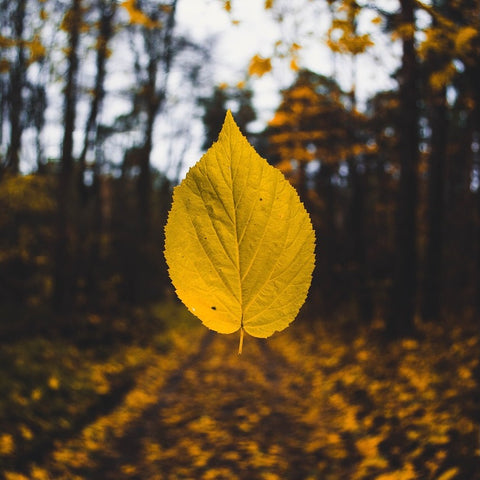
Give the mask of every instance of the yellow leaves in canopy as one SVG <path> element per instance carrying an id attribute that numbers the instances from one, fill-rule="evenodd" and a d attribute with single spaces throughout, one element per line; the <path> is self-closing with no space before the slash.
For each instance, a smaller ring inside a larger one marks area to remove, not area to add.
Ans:
<path id="1" fill-rule="evenodd" d="M 293 71 L 298 71 L 300 68 L 298 62 L 298 57 L 293 57 L 290 62 L 290 69 Z"/>
<path id="2" fill-rule="evenodd" d="M 218 140 L 189 172 L 181 184 L 174 189 L 172 206 L 165 229 L 165 255 L 173 285 L 180 299 L 208 328 L 226 334 L 241 330 L 240 352 L 244 331 L 253 336 L 265 338 L 287 327 L 294 319 L 306 298 L 314 265 L 314 232 L 308 215 L 295 190 L 280 171 L 261 158 L 241 133 L 230 112 L 228 111 Z"/>
<path id="3" fill-rule="evenodd" d="M 260 77 L 272 70 L 271 59 L 269 58 L 264 58 L 256 54 L 251 60 L 249 65 L 248 74 L 251 76 L 256 75 Z"/>
<path id="4" fill-rule="evenodd" d="M 346 54 L 357 55 L 365 52 L 369 47 L 374 46 L 369 34 L 358 34 L 355 28 L 355 22 L 353 22 L 351 18 L 348 17 L 344 19 L 340 18 L 332 19 L 332 25 L 328 32 L 328 38 L 327 43 L 329 47 L 333 52 Z"/>
<path id="5" fill-rule="evenodd" d="M 15 40 L 8 37 L 6 37 L 0 34 L 0 48 L 7 48 L 15 46 L 17 43 Z"/>
<path id="6" fill-rule="evenodd" d="M 35 34 L 31 40 L 16 40 L 11 38 L 5 37 L 0 35 L 0 48 L 10 48 L 19 45 L 28 49 L 30 55 L 28 61 L 29 64 L 33 63 L 44 58 L 46 53 L 46 49 L 42 43 L 39 35 Z M 10 63 L 3 57 L 0 61 L 0 73 L 8 71 L 10 67 Z"/>
<path id="7" fill-rule="evenodd" d="M 0 58 L 0 73 L 4 73 L 8 72 L 10 68 L 10 64 L 7 60 L 2 58 L 1 60 Z"/>
<path id="8" fill-rule="evenodd" d="M 275 113 L 274 117 L 268 122 L 268 125 L 272 127 L 281 127 L 287 125 L 291 123 L 292 116 L 285 112 L 278 109 Z"/>
<path id="9" fill-rule="evenodd" d="M 437 26 L 433 26 L 424 30 L 424 40 L 419 45 L 417 50 L 419 56 L 422 60 L 426 60 L 431 53 L 438 53 L 440 52 L 445 53 L 451 51 L 453 42 L 454 30 L 443 28 L 438 28 Z"/>
<path id="10" fill-rule="evenodd" d="M 478 57 L 480 53 L 479 42 L 480 36 L 480 32 L 478 29 L 471 26 L 466 26 L 459 29 L 455 38 L 455 47 L 456 51 L 460 54 L 461 58 L 468 63 L 473 64 L 477 62 Z"/>
<path id="11" fill-rule="evenodd" d="M 391 37 L 393 41 L 400 40 L 410 39 L 414 37 L 415 33 L 415 27 L 413 24 L 409 23 L 405 23 L 400 25 L 397 29 L 392 32 Z"/>
<path id="12" fill-rule="evenodd" d="M 44 58 L 46 54 L 46 50 L 40 39 L 39 35 L 34 35 L 33 39 L 25 44 L 30 52 L 30 57 L 29 62 L 32 63 L 36 61 L 40 60 Z"/>
<path id="13" fill-rule="evenodd" d="M 471 48 L 468 46 L 472 43 L 473 39 L 479 36 L 479 31 L 471 26 L 466 26 L 459 29 L 456 37 L 455 44 L 457 50 L 460 51 L 464 50 L 466 48 Z"/>
<path id="14" fill-rule="evenodd" d="M 315 103 L 318 101 L 318 94 L 316 93 L 311 85 L 300 85 L 292 89 L 290 93 L 290 98 L 293 100 L 304 100 L 308 102 Z"/>
<path id="15" fill-rule="evenodd" d="M 124 0 L 121 4 L 122 7 L 126 9 L 129 15 L 129 20 L 130 24 L 137 25 L 141 25 L 149 29 L 152 29 L 161 27 L 161 23 L 150 18 L 138 8 L 136 0 Z"/>
<path id="16" fill-rule="evenodd" d="M 456 69 L 453 63 L 450 62 L 442 69 L 431 74 L 429 80 L 430 86 L 435 90 L 439 90 L 451 83 L 456 73 Z"/>
<path id="17" fill-rule="evenodd" d="M 352 35 L 342 31 L 341 35 L 340 35 L 334 40 L 332 35 L 327 41 L 328 46 L 333 52 L 338 53 L 349 54 L 356 55 L 364 53 L 368 48 L 374 45 L 370 38 L 369 34 L 357 35 Z"/>

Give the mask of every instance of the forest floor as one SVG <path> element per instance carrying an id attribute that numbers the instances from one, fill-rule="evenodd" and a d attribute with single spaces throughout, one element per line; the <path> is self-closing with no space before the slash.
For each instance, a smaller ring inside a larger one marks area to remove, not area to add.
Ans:
<path id="1" fill-rule="evenodd" d="M 242 356 L 237 354 L 238 335 L 221 335 L 212 333 L 174 307 L 165 307 L 158 315 L 171 317 L 169 326 L 137 342 L 126 341 L 97 348 L 57 339 L 22 339 L 1 348 L 0 385 L 6 394 L 0 402 L 0 470 L 6 480 L 83 480 L 280 479 L 472 480 L 480 479 L 480 400 L 478 380 L 480 336 L 474 325 L 423 325 L 418 339 L 406 339 L 385 345 L 380 339 L 381 322 L 370 328 L 348 328 L 299 319 L 283 332 L 265 340 L 246 337 Z M 97 331 L 101 318 L 92 317 L 90 330 Z"/>

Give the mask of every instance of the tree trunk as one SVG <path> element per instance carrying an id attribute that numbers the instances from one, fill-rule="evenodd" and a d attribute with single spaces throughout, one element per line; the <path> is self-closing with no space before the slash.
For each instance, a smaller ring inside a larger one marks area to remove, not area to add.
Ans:
<path id="1" fill-rule="evenodd" d="M 476 312 L 476 317 L 480 319 L 480 187 L 478 187 L 476 193 L 476 274 L 475 303 L 474 307 Z M 480 175 L 480 159 L 477 158 L 477 170 Z"/>
<path id="2" fill-rule="evenodd" d="M 6 157 L 6 170 L 14 175 L 19 173 L 21 140 L 23 131 L 23 127 L 21 119 L 21 115 L 23 111 L 23 89 L 25 82 L 25 75 L 26 65 L 24 48 L 23 43 L 23 37 L 25 17 L 26 0 L 18 0 L 14 21 L 14 26 L 17 55 L 16 61 L 10 71 L 9 98 L 10 98 L 9 105 L 10 141 Z"/>
<path id="3" fill-rule="evenodd" d="M 98 155 L 96 148 L 98 144 L 98 117 L 105 94 L 106 63 L 108 56 L 108 43 L 113 34 L 112 22 L 116 9 L 116 0 L 103 0 L 99 2 L 100 16 L 99 30 L 97 42 L 96 69 L 96 75 L 91 104 L 85 128 L 82 151 L 78 160 L 77 177 L 79 200 L 77 219 L 77 226 L 78 246 L 76 256 L 76 266 L 75 270 L 78 276 L 83 279 L 85 297 L 88 303 L 98 305 L 98 263 L 100 259 L 100 249 L 99 245 L 102 226 L 102 191 L 101 168 L 97 165 Z M 87 187 L 85 175 L 87 167 L 87 153 L 93 150 L 95 155 L 95 164 L 91 172 L 93 177 L 91 186 Z M 90 260 L 85 262 L 85 258 Z"/>
<path id="4" fill-rule="evenodd" d="M 87 199 L 87 195 L 85 182 L 86 158 L 88 151 L 95 142 L 96 135 L 97 119 L 100 108 L 105 94 L 104 85 L 106 73 L 106 62 L 108 55 L 108 43 L 112 35 L 112 22 L 116 9 L 116 4 L 115 0 L 104 0 L 100 2 L 101 15 L 99 33 L 97 44 L 96 69 L 96 77 L 90 110 L 85 129 L 83 147 L 78 162 L 79 166 L 78 171 L 78 182 L 81 205 L 85 205 Z"/>
<path id="5" fill-rule="evenodd" d="M 65 313 L 71 309 L 74 297 L 74 284 L 72 264 L 72 236 L 70 220 L 73 201 L 72 193 L 73 189 L 73 134 L 75 126 L 77 86 L 77 74 L 79 61 L 77 49 L 78 49 L 81 18 L 81 0 L 74 0 L 68 14 L 70 20 L 69 25 L 68 66 L 66 82 L 64 93 L 64 132 L 57 191 L 57 234 L 55 256 L 54 285 L 54 293 L 53 297 L 54 307 L 59 313 Z"/>
<path id="6" fill-rule="evenodd" d="M 163 104 L 166 97 L 167 83 L 173 57 L 173 47 L 172 43 L 175 24 L 177 0 L 172 3 L 165 30 L 163 41 L 163 55 L 161 59 L 163 64 L 164 83 L 159 89 L 157 86 L 157 80 L 159 60 L 157 36 L 147 31 L 145 40 L 149 57 L 149 61 L 147 69 L 148 81 L 146 88 L 147 110 L 147 117 L 144 140 L 140 160 L 140 170 L 137 187 L 138 189 L 139 211 L 140 227 L 142 237 L 147 243 L 150 231 L 151 211 L 151 197 L 152 191 L 150 157 L 153 146 L 153 135 L 156 117 Z"/>
<path id="7" fill-rule="evenodd" d="M 350 237 L 352 242 L 351 259 L 353 263 L 353 287 L 357 310 L 360 320 L 364 323 L 370 322 L 373 316 L 373 298 L 370 283 L 370 276 L 368 272 L 367 249 L 365 235 L 365 179 L 366 167 L 364 173 L 360 173 L 359 169 L 363 166 L 359 164 L 360 158 L 352 155 L 348 160 L 349 173 L 352 193 L 351 198 L 349 223 L 350 227 Z M 357 126 L 353 120 L 358 118 L 355 86 L 356 70 L 356 57 L 352 55 L 353 68 L 352 69 L 352 87 L 350 92 L 352 121 L 348 127 L 348 134 L 352 142 L 357 143 L 358 139 Z M 352 20 L 355 24 L 355 30 L 356 28 L 355 16 Z"/>
<path id="8" fill-rule="evenodd" d="M 418 191 L 417 180 L 417 170 L 419 157 L 418 106 L 418 98 L 417 83 L 418 75 L 417 61 L 414 40 L 414 27 L 415 23 L 414 12 L 415 0 L 400 0 L 401 10 L 400 15 L 401 27 L 406 27 L 403 36 L 402 64 L 399 76 L 400 122 L 400 175 L 396 217 L 395 259 L 391 297 L 391 309 L 387 324 L 387 332 L 390 338 L 394 338 L 411 335 L 414 330 L 414 320 L 416 301 L 417 273 L 416 218 L 416 212 Z"/>
<path id="9" fill-rule="evenodd" d="M 139 157 L 139 174 L 137 183 L 139 233 L 138 254 L 135 272 L 135 280 L 137 295 L 136 302 L 142 302 L 148 299 L 151 291 L 149 275 L 155 274 L 152 270 L 152 264 L 150 258 L 150 250 L 152 243 L 151 233 L 152 211 L 152 174 L 150 160 L 153 144 L 154 128 L 157 115 L 162 108 L 166 97 L 168 79 L 174 52 L 173 47 L 173 32 L 176 20 L 176 10 L 177 0 L 172 2 L 164 30 L 161 31 L 163 37 L 162 42 L 163 49 L 159 54 L 158 36 L 155 31 L 151 32 L 146 31 L 145 41 L 149 62 L 147 68 L 147 82 L 145 96 L 147 108 L 147 115 L 144 138 Z M 163 84 L 158 85 L 159 65 L 162 65 Z"/>
<path id="10" fill-rule="evenodd" d="M 443 87 L 440 91 L 433 92 L 431 112 L 431 147 L 428 183 L 427 238 L 425 261 L 425 271 L 422 304 L 422 316 L 424 320 L 432 320 L 439 319 L 441 312 L 442 263 L 444 212 L 444 176 L 446 159 L 448 127 L 447 114 L 446 91 Z"/>
<path id="11" fill-rule="evenodd" d="M 322 225 L 319 229 L 316 248 L 318 254 L 317 259 L 318 264 L 317 273 L 313 280 L 313 286 L 322 304 L 323 313 L 326 315 L 331 315 L 336 306 L 336 298 L 337 275 L 335 267 L 337 260 L 337 234 L 335 224 L 335 192 L 332 184 L 333 168 L 328 163 L 324 163 L 317 174 L 316 181 L 316 190 L 323 203 L 322 216 L 323 220 Z"/>
<path id="12" fill-rule="evenodd" d="M 474 253 L 476 257 L 475 273 L 474 274 L 475 278 L 474 303 L 474 307 L 477 318 L 480 318 L 480 185 L 478 185 L 475 193 L 476 201 L 476 215 L 474 215 L 475 220 Z M 480 178 L 480 152 L 478 148 L 480 141 L 480 92 L 477 87 L 475 90 L 475 108 L 473 113 L 474 119 L 474 137 L 473 139 L 477 146 L 477 150 L 473 152 L 473 167 L 477 172 L 477 178 Z M 478 81 L 480 81 L 480 68 L 477 66 L 474 70 L 474 85 L 478 86 Z M 477 376 L 480 376 L 480 367 L 477 371 Z"/>
<path id="13" fill-rule="evenodd" d="M 353 273 L 354 277 L 354 290 L 359 316 L 362 321 L 366 323 L 372 319 L 373 313 L 373 301 L 368 270 L 367 251 L 365 237 L 365 181 L 364 174 L 359 172 L 357 163 L 352 159 L 349 163 L 349 168 L 351 183 L 352 193 L 350 209 L 350 221 L 352 248 L 352 257 L 354 269 Z"/>

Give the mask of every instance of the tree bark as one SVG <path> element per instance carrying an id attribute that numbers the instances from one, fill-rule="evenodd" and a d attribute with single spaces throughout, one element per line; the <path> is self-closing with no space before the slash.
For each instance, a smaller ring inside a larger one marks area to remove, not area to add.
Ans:
<path id="1" fill-rule="evenodd" d="M 26 65 L 24 48 L 23 43 L 23 37 L 25 18 L 26 0 L 18 0 L 14 21 L 15 40 L 17 43 L 17 56 L 15 64 L 11 68 L 10 72 L 9 91 L 9 96 L 10 100 L 8 103 L 9 107 L 10 141 L 6 156 L 6 170 L 10 173 L 15 175 L 19 173 L 21 140 L 23 131 L 23 127 L 21 119 L 21 115 L 23 111 L 23 89 L 25 82 L 25 75 Z"/>
<path id="2" fill-rule="evenodd" d="M 106 73 L 106 62 L 108 55 L 108 43 L 112 35 L 112 22 L 116 9 L 116 4 L 115 0 L 102 0 L 99 6 L 101 13 L 99 33 L 97 43 L 96 70 L 96 76 L 91 105 L 89 115 L 86 123 L 82 150 L 78 162 L 78 181 L 81 204 L 85 205 L 87 199 L 87 195 L 85 182 L 86 158 L 89 149 L 92 148 L 96 135 L 97 119 L 105 94 L 104 84 Z"/>
<path id="3" fill-rule="evenodd" d="M 148 81 L 146 88 L 147 110 L 147 117 L 144 140 L 140 160 L 140 170 L 137 187 L 138 191 L 140 228 L 142 236 L 146 242 L 150 234 L 152 182 L 151 175 L 150 157 L 153 146 L 153 136 L 156 117 L 163 104 L 166 97 L 167 83 L 173 57 L 173 32 L 176 20 L 176 12 L 177 0 L 172 2 L 171 7 L 166 24 L 163 40 L 163 55 L 161 59 L 163 66 L 164 81 L 162 86 L 158 89 L 157 82 L 159 60 L 157 36 L 153 34 L 151 36 L 147 30 L 145 40 L 149 57 L 149 61 L 147 69 Z"/>
<path id="4" fill-rule="evenodd" d="M 390 338 L 394 338 L 411 335 L 414 331 L 414 319 L 416 304 L 417 278 L 416 212 L 418 195 L 417 172 L 419 158 L 418 105 L 418 92 L 417 87 L 418 71 L 416 54 L 414 42 L 414 20 L 415 0 L 400 0 L 401 10 L 400 15 L 401 27 L 405 28 L 403 35 L 403 41 L 402 64 L 399 76 L 400 121 L 400 175 L 396 217 L 395 260 L 391 296 L 391 309 L 387 324 L 387 332 Z"/>
<path id="5" fill-rule="evenodd" d="M 116 0 L 101 0 L 98 6 L 100 13 L 99 31 L 97 40 L 96 69 L 96 74 L 89 114 L 86 122 L 82 150 L 78 160 L 77 179 L 79 198 L 77 221 L 77 233 L 78 241 L 75 262 L 77 275 L 83 279 L 85 298 L 90 305 L 98 306 L 99 302 L 98 287 L 98 276 L 100 257 L 100 241 L 103 227 L 102 206 L 103 197 L 102 190 L 109 187 L 108 180 L 102 183 L 101 172 L 101 161 L 98 151 L 98 115 L 101 110 L 105 94 L 106 65 L 108 56 L 108 45 L 113 33 L 112 23 L 116 10 Z M 93 178 L 91 187 L 87 185 L 85 175 L 87 168 L 87 152 L 94 150 L 95 158 L 95 163 L 91 171 Z"/>
<path id="6" fill-rule="evenodd" d="M 69 18 L 68 68 L 64 93 L 64 131 L 57 190 L 57 234 L 55 254 L 54 285 L 53 301 L 55 310 L 60 313 L 66 313 L 71 309 L 74 297 L 74 284 L 72 264 L 72 241 L 70 217 L 73 201 L 72 193 L 73 181 L 73 134 L 75 126 L 76 112 L 77 82 L 77 74 L 79 62 L 78 53 L 79 36 L 81 19 L 81 0 L 73 0 L 71 8 L 67 14 Z"/>
<path id="7" fill-rule="evenodd" d="M 370 276 L 368 271 L 367 250 L 365 235 L 365 182 L 365 177 L 366 167 L 364 173 L 360 172 L 359 157 L 352 154 L 348 160 L 349 172 L 351 187 L 352 191 L 350 209 L 350 216 L 349 220 L 352 244 L 351 259 L 353 262 L 353 284 L 355 299 L 359 316 L 362 322 L 366 323 L 370 322 L 373 316 L 373 298 L 370 283 Z M 348 133 L 352 142 L 356 143 L 358 140 L 358 134 L 356 128 L 360 125 L 352 120 L 358 118 L 355 86 L 356 68 L 355 56 L 351 56 L 354 67 L 352 70 L 352 88 L 350 93 L 352 121 L 348 128 Z M 357 17 L 353 17 L 353 22 Z"/>
<path id="8" fill-rule="evenodd" d="M 475 273 L 475 289 L 474 293 L 475 297 L 474 306 L 477 318 L 480 318 L 480 185 L 478 185 L 475 193 L 476 201 L 475 229 L 474 248 L 476 258 Z M 480 177 L 480 152 L 478 149 L 478 145 L 480 142 L 480 91 L 476 87 L 475 92 L 474 128 L 474 137 L 473 139 L 477 145 L 477 150 L 473 152 L 473 166 L 477 172 L 477 176 Z M 480 79 L 480 68 L 477 66 L 474 71 L 474 85 L 478 86 L 478 82 Z M 477 377 L 480 377 L 480 367 L 477 371 Z"/>
<path id="9" fill-rule="evenodd" d="M 480 187 L 478 187 L 476 193 L 476 252 L 476 280 L 475 299 L 476 299 L 474 307 L 476 311 L 477 318 L 480 318 Z M 480 159 L 477 158 L 477 171 L 480 172 Z"/>
<path id="10" fill-rule="evenodd" d="M 164 104 L 166 98 L 169 76 L 174 53 L 173 46 L 173 32 L 176 21 L 176 12 L 177 0 L 173 0 L 164 27 L 161 31 L 145 31 L 145 42 L 146 50 L 149 60 L 147 67 L 147 82 L 145 91 L 146 107 L 146 123 L 143 143 L 140 149 L 139 162 L 139 172 L 137 183 L 139 241 L 135 271 L 135 301 L 142 302 L 148 299 L 151 291 L 149 277 L 151 270 L 151 255 L 150 250 L 152 243 L 152 174 L 150 158 L 153 146 L 154 129 L 157 116 Z M 159 82 L 159 69 L 163 76 L 163 82 Z M 161 34 L 161 42 L 157 33 Z"/>
<path id="11" fill-rule="evenodd" d="M 332 183 L 332 178 L 334 171 L 330 164 L 324 163 L 317 174 L 316 181 L 316 190 L 323 202 L 324 206 L 322 212 L 324 220 L 319 235 L 316 248 L 318 267 L 320 271 L 314 278 L 312 286 L 318 291 L 319 300 L 321 297 L 323 313 L 328 316 L 335 310 L 336 304 L 336 299 L 337 275 L 335 266 L 337 262 L 337 233 L 335 223 L 335 192 Z M 324 233 L 322 236 L 322 229 Z"/>
<path id="12" fill-rule="evenodd" d="M 354 269 L 354 287 L 359 317 L 365 323 L 371 322 L 373 314 L 373 300 L 368 269 L 367 252 L 365 237 L 365 181 L 364 174 L 359 172 L 357 163 L 353 158 L 349 163 L 349 169 L 351 182 L 352 194 L 350 209 L 350 219 L 352 246 L 352 257 Z"/>
<path id="13" fill-rule="evenodd" d="M 424 320 L 440 319 L 441 310 L 442 265 L 444 212 L 444 193 L 445 183 L 444 179 L 446 159 L 448 128 L 446 96 L 445 87 L 432 94 L 431 121 L 431 146 L 428 182 L 427 239 L 425 261 L 425 271 L 422 304 L 422 316 Z"/>

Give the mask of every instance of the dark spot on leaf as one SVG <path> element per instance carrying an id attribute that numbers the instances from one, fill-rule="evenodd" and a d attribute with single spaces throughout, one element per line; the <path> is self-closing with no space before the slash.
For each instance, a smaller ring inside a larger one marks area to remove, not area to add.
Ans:
<path id="1" fill-rule="evenodd" d="M 211 308 L 212 310 L 216 310 L 216 306 L 212 306 Z"/>
<path id="2" fill-rule="evenodd" d="M 262 198 L 258 199 L 261 201 L 264 199 Z"/>

